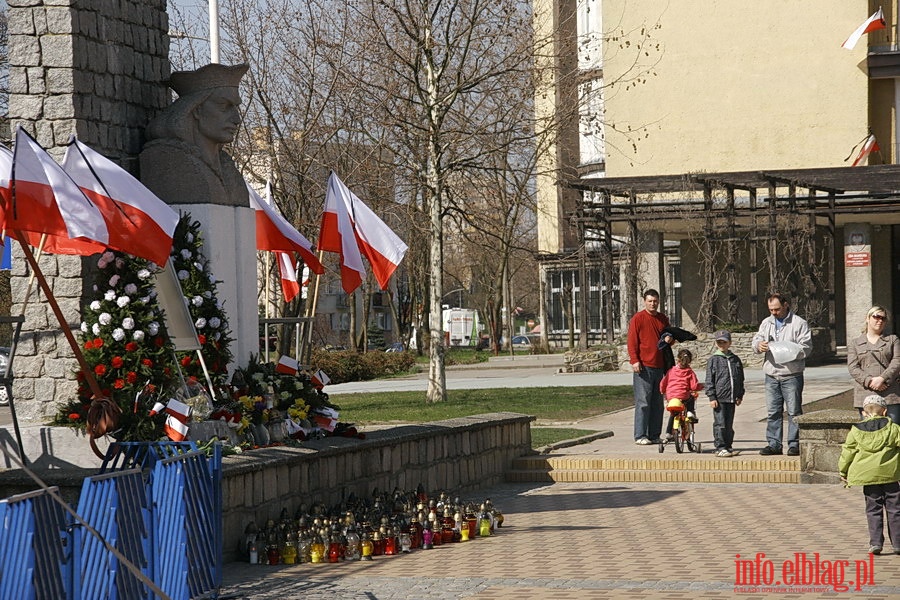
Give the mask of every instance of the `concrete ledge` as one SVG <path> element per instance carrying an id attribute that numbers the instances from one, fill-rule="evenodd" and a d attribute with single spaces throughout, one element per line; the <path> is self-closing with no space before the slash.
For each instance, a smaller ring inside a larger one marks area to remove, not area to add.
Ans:
<path id="1" fill-rule="evenodd" d="M 840 479 L 837 470 L 838 459 L 844 442 L 851 426 L 859 421 L 859 413 L 855 410 L 829 409 L 802 414 L 796 419 L 800 429 L 800 461 L 802 473 L 801 483 L 839 483 Z"/>

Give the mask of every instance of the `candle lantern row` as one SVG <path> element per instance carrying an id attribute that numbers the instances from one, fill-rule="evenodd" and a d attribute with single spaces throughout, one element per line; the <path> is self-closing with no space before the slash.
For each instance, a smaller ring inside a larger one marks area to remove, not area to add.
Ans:
<path id="1" fill-rule="evenodd" d="M 502 526 L 504 517 L 489 498 L 479 503 L 452 498 L 444 491 L 430 498 L 420 485 L 416 492 L 373 493 L 369 498 L 359 499 L 353 496 L 336 506 L 329 508 L 319 503 L 299 505 L 292 518 L 287 508 L 283 509 L 278 520 L 270 519 L 261 530 L 252 520 L 246 527 L 241 549 L 245 559 L 254 564 L 267 565 L 314 563 L 338 563 L 346 561 L 372 560 L 376 557 L 406 554 L 418 549 L 429 550 L 441 545 L 467 541 L 492 535 Z"/>

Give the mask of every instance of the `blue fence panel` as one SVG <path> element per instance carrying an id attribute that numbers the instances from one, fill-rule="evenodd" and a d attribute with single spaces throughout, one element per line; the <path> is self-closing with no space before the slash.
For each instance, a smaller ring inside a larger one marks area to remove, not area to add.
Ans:
<path id="1" fill-rule="evenodd" d="M 158 548 L 166 550 L 165 554 L 156 553 L 156 581 L 174 600 L 178 600 L 218 594 L 222 576 L 221 450 L 216 446 L 211 460 L 202 452 L 190 452 L 157 461 L 151 476 L 152 483 L 154 544 Z"/>
<path id="2" fill-rule="evenodd" d="M 64 507 L 51 496 L 51 492 L 58 493 L 57 487 L 10 497 L 0 501 L 0 597 L 18 600 L 47 599 L 64 600 L 71 597 L 65 587 L 64 564 L 66 517 Z"/>
<path id="3" fill-rule="evenodd" d="M 106 457 L 101 467 L 100 473 L 135 468 L 141 469 L 148 478 L 157 461 L 166 458 L 177 456 L 197 450 L 195 443 L 188 441 L 186 442 L 114 442 L 108 449 Z"/>
<path id="4" fill-rule="evenodd" d="M 149 528 L 149 498 L 142 474 L 139 468 L 87 478 L 84 482 L 77 511 L 80 517 L 100 534 L 101 539 L 84 530 L 79 530 L 73 546 L 78 549 L 73 576 L 75 589 L 81 589 L 81 599 L 147 598 L 148 593 L 135 573 L 124 565 L 107 547 L 106 543 L 113 547 L 146 576 L 150 576 L 148 532 Z M 90 582 L 88 586 L 80 585 L 84 582 Z"/>

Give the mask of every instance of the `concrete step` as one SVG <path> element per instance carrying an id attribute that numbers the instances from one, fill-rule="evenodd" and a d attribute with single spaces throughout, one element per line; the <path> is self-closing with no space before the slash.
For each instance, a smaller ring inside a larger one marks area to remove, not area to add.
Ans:
<path id="1" fill-rule="evenodd" d="M 512 469 L 506 472 L 505 477 L 508 482 L 661 482 L 700 483 L 801 483 L 800 461 L 796 458 L 778 457 L 746 457 L 718 458 L 710 454 L 685 454 L 668 457 L 618 457 L 614 458 L 570 456 L 550 457 L 522 457 L 513 462 Z"/>

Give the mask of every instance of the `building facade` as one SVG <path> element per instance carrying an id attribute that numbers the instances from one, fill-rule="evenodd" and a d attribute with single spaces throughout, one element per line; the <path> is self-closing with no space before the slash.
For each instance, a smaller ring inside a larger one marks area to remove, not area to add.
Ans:
<path id="1" fill-rule="evenodd" d="M 539 89 L 534 106 L 549 140 L 538 177 L 539 249 L 546 324 L 559 333 L 568 314 L 585 345 L 621 334 L 647 286 L 661 290 L 665 310 L 674 321 L 695 329 L 755 321 L 765 315 L 765 292 L 776 288 L 794 295 L 799 313 L 812 313 L 818 326 L 830 328 L 838 345 L 861 328 L 865 312 L 873 302 L 898 310 L 892 282 L 900 261 L 900 221 L 890 199 L 894 189 L 884 169 L 861 179 L 872 167 L 849 168 L 870 132 L 880 148 L 861 161 L 861 166 L 894 164 L 897 145 L 897 3 L 883 5 L 887 28 L 865 35 L 852 51 L 840 45 L 880 4 L 866 1 L 827 0 L 815 5 L 774 0 L 743 3 L 678 0 L 664 4 L 603 0 L 534 0 Z"/>

